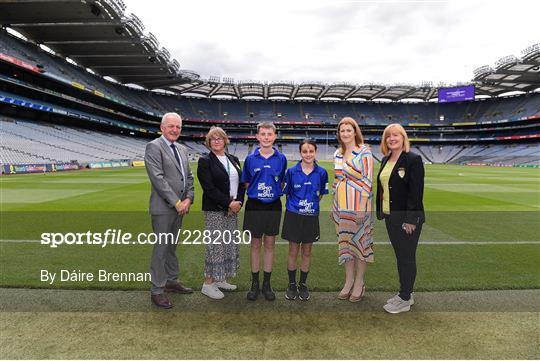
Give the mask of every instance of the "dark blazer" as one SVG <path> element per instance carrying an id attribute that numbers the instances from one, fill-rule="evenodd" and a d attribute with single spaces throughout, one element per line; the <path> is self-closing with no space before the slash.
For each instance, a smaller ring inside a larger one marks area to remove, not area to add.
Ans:
<path id="1" fill-rule="evenodd" d="M 230 185 L 229 176 L 226 169 L 214 153 L 210 153 L 199 158 L 197 173 L 198 179 L 203 190 L 202 203 L 202 211 L 227 211 L 230 203 Z M 233 155 L 225 153 L 233 165 L 232 171 L 236 171 L 240 181 L 241 169 L 239 159 Z M 243 183 L 239 182 L 237 200 L 243 203 L 244 199 L 245 187 Z"/>
<path id="2" fill-rule="evenodd" d="M 422 159 L 419 155 L 412 152 L 402 152 L 395 165 L 390 176 L 389 182 L 390 202 L 390 220 L 392 224 L 399 224 L 406 223 L 418 225 L 424 223 L 425 217 L 423 203 L 424 181 L 424 168 Z M 382 213 L 382 202 L 383 190 L 380 179 L 380 175 L 388 160 L 389 156 L 385 156 L 382 160 L 380 169 L 377 178 L 377 186 L 376 209 L 378 219 L 382 219 L 388 217 Z"/>

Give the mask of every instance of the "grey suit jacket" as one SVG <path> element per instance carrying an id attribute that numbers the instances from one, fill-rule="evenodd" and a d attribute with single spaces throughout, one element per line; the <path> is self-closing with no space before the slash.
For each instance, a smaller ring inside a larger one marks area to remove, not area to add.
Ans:
<path id="1" fill-rule="evenodd" d="M 181 160 L 185 174 L 182 176 L 181 169 L 171 150 L 162 137 L 160 137 L 148 143 L 145 152 L 145 166 L 152 186 L 151 190 L 149 210 L 151 215 L 158 215 L 176 213 L 175 205 L 178 200 L 183 200 L 189 197 L 193 203 L 194 197 L 194 187 L 193 176 L 189 164 L 185 147 L 175 142 L 175 144 Z"/>

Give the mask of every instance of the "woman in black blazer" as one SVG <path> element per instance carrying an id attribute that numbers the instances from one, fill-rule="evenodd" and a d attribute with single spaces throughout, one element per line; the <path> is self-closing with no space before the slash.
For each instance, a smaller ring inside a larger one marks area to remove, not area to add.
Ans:
<path id="1" fill-rule="evenodd" d="M 224 297 L 222 290 L 235 290 L 236 286 L 228 283 L 227 279 L 235 276 L 239 266 L 239 245 L 240 241 L 237 223 L 237 216 L 242 206 L 244 198 L 244 184 L 240 182 L 241 168 L 238 158 L 226 152 L 226 148 L 229 143 L 228 136 L 221 127 L 212 127 L 206 137 L 206 146 L 210 149 L 210 153 L 200 158 L 198 162 L 197 176 L 203 190 L 202 205 L 205 221 L 205 230 L 210 232 L 210 244 L 206 244 L 205 265 L 204 273 L 205 279 L 201 292 L 212 299 L 220 299 Z"/>
<path id="2" fill-rule="evenodd" d="M 422 158 L 418 155 L 410 151 L 410 144 L 407 134 L 402 126 L 396 123 L 387 126 L 384 131 L 381 142 L 381 150 L 384 155 L 379 173 L 377 177 L 377 186 L 376 209 L 378 219 L 385 219 L 387 231 L 396 256 L 400 285 L 400 290 L 398 294 L 388 300 L 384 308 L 388 313 L 397 313 L 409 311 L 414 301 L 412 293 L 416 275 L 416 251 L 421 231 L 425 218 L 423 204 L 424 178 L 424 168 Z"/>

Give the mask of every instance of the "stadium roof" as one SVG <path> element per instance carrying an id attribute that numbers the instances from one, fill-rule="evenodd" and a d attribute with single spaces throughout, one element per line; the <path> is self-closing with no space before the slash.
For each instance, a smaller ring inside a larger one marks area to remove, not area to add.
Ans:
<path id="1" fill-rule="evenodd" d="M 498 60 L 495 65 L 495 69 L 487 65 L 476 69 L 474 72 L 474 81 L 477 85 L 477 91 L 487 95 L 496 95 L 511 91 L 531 91 L 540 87 L 540 43 L 528 47 L 522 51 L 522 59 L 518 58 L 512 55 L 506 56 Z"/>
<path id="2" fill-rule="evenodd" d="M 428 81 L 421 85 L 403 84 L 388 85 L 371 83 L 367 84 L 339 83 L 333 84 L 326 84 L 318 82 L 306 82 L 298 84 L 285 81 L 265 83 L 257 81 L 244 81 L 236 82 L 232 79 L 225 78 L 221 80 L 215 77 L 207 80 L 198 79 L 188 83 L 173 85 L 168 88 L 181 94 L 194 94 L 208 97 L 223 96 L 228 96 L 236 98 L 255 97 L 267 99 L 273 97 L 280 97 L 288 99 L 307 98 L 316 100 L 327 99 L 347 100 L 352 99 L 362 99 L 366 100 L 385 99 L 396 101 L 404 99 L 420 99 L 427 101 L 437 97 L 439 88 L 448 86 L 443 84 L 435 86 Z M 496 63 L 495 68 L 484 66 L 475 70 L 473 81 L 451 85 L 476 85 L 476 95 L 497 96 L 501 94 L 515 91 L 524 92 L 530 92 L 540 87 L 540 44 L 535 44 L 522 51 L 522 58 L 511 56 L 504 57 Z"/>
<path id="3" fill-rule="evenodd" d="M 371 83 L 367 84 L 306 82 L 298 84 L 286 81 L 274 82 L 248 81 L 237 81 L 233 79 L 213 77 L 203 79 L 195 72 L 181 69 L 177 60 L 171 58 L 168 50 L 160 46 L 154 34 L 144 32 L 144 25 L 134 14 L 126 15 L 123 0 L 0 0 L 0 24 L 15 30 L 36 43 L 45 45 L 57 53 L 69 58 L 100 75 L 111 77 L 124 84 L 136 84 L 149 89 L 163 89 L 186 95 L 196 95 L 206 97 L 259 98 L 266 99 L 270 98 L 328 100 L 333 99 L 339 100 L 362 99 L 366 100 L 385 99 L 396 101 L 407 99 L 420 99 L 426 101 L 435 98 L 439 87 L 445 84 L 434 85 L 428 82 L 421 85 L 401 84 L 387 85 Z M 530 92 L 540 87 L 540 44 L 535 44 L 522 51 L 522 57 L 508 56 L 499 60 L 494 67 L 484 66 L 475 70 L 473 79 L 469 82 L 455 85 L 476 85 L 476 95 L 496 96 L 513 91 Z"/>
<path id="4" fill-rule="evenodd" d="M 151 89 L 194 80 L 198 78 L 197 74 L 181 71 L 178 61 L 171 58 L 167 49 L 159 47 L 159 42 L 153 34 L 144 32 L 144 24 L 134 15 L 124 15 L 125 5 L 121 0 L 1 0 L 0 5 L 0 23 L 15 30 L 36 43 L 45 45 L 55 52 L 73 60 L 81 66 L 92 69 L 95 73 L 105 76 L 109 76 L 122 83 L 132 83 Z"/>

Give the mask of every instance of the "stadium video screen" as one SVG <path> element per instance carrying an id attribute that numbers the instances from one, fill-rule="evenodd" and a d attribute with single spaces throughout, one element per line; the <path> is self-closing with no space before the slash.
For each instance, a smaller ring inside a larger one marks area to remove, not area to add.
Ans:
<path id="1" fill-rule="evenodd" d="M 458 87 L 446 88 L 439 88 L 438 93 L 438 102 L 441 103 L 455 102 L 464 101 L 475 100 L 475 87 L 472 85 L 469 86 Z"/>

